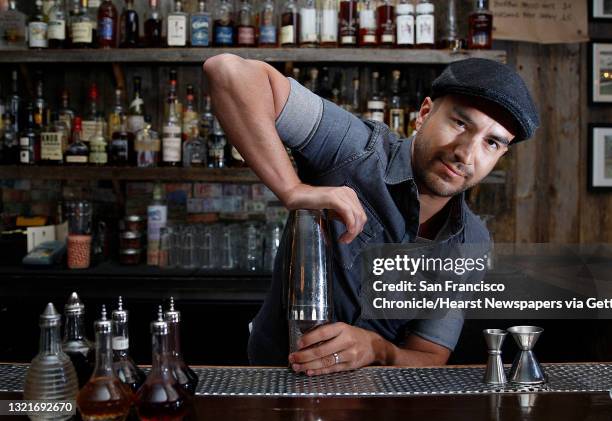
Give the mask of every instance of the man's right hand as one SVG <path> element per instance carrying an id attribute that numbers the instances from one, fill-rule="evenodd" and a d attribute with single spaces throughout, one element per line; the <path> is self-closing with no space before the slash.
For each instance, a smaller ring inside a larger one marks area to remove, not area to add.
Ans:
<path id="1" fill-rule="evenodd" d="M 329 209 L 331 212 L 331 217 L 338 219 L 348 228 L 340 237 L 339 241 L 346 244 L 350 243 L 362 231 L 364 226 L 367 221 L 367 216 L 354 190 L 347 186 L 337 187 L 319 187 L 300 183 L 284 193 L 282 200 L 285 206 L 290 210 L 301 209 Z"/>

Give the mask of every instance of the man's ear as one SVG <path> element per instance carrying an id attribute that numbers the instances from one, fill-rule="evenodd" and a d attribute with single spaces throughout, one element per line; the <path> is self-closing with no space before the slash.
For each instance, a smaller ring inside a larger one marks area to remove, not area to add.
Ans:
<path id="1" fill-rule="evenodd" d="M 421 105 L 415 124 L 415 127 L 418 132 L 426 119 L 434 110 L 434 101 L 430 97 L 426 97 Z"/>

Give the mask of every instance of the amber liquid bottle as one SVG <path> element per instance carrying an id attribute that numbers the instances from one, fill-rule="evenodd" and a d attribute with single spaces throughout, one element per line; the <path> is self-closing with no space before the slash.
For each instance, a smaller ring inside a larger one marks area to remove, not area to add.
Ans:
<path id="1" fill-rule="evenodd" d="M 179 421 L 188 413 L 189 396 L 178 383 L 171 372 L 171 357 L 168 346 L 168 323 L 163 320 L 162 309 L 159 305 L 158 319 L 151 323 L 152 345 L 152 368 L 145 382 L 138 391 L 136 398 L 136 404 L 137 412 L 141 420 L 146 421 L 160 420 L 169 421 Z"/>
<path id="2" fill-rule="evenodd" d="M 119 19 L 117 10 L 111 0 L 104 0 L 98 10 L 98 29 L 97 33 L 98 37 L 98 46 L 101 48 L 116 48 L 118 45 L 118 19 Z"/>
<path id="3" fill-rule="evenodd" d="M 84 421 L 110 420 L 115 421 L 123 421 L 129 412 L 132 401 L 132 394 L 129 388 L 120 381 L 113 371 L 112 362 L 111 335 L 111 321 L 106 319 L 106 308 L 102 305 L 101 319 L 95 322 L 96 348 L 96 362 L 93 374 L 77 396 L 77 406 Z"/>
<path id="4" fill-rule="evenodd" d="M 298 12 L 298 7 L 294 0 L 287 0 L 282 7 L 281 18 L 280 43 L 282 47 L 294 47 L 298 46 L 300 25 L 299 13 Z"/>
<path id="5" fill-rule="evenodd" d="M 391 0 L 384 0 L 381 5 L 378 6 L 377 11 L 377 37 L 379 46 L 384 47 L 393 47 L 395 44 L 396 31 L 395 16 L 395 8 Z"/>
<path id="6" fill-rule="evenodd" d="M 353 47 L 357 46 L 359 29 L 358 24 L 358 17 L 357 2 L 354 0 L 342 0 L 340 3 L 339 32 L 339 41 L 340 47 Z"/>
<path id="7" fill-rule="evenodd" d="M 475 9 L 469 16 L 469 24 L 468 47 L 470 49 L 491 49 L 492 45 L 492 31 L 493 15 L 488 9 L 488 0 L 477 0 Z"/>
<path id="8" fill-rule="evenodd" d="M 198 378 L 194 371 L 184 362 L 180 349 L 180 312 L 175 310 L 173 296 L 170 299 L 170 309 L 164 313 L 164 318 L 168 324 L 169 332 L 169 348 L 171 356 L 171 371 L 178 382 L 189 394 L 194 395 L 198 384 Z"/>

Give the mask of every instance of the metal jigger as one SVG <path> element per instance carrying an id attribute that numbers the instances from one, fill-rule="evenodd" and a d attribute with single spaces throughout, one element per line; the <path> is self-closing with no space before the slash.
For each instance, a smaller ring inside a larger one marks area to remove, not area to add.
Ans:
<path id="1" fill-rule="evenodd" d="M 329 242 L 327 222 L 324 210 L 295 210 L 290 214 L 289 225 L 291 239 L 290 243 L 290 249 L 287 254 L 288 261 L 285 262 L 286 280 L 288 284 L 287 313 L 289 328 L 289 349 L 292 353 L 298 349 L 297 342 L 303 333 L 321 324 L 331 321 L 332 298 L 331 291 L 331 248 Z"/>
<path id="2" fill-rule="evenodd" d="M 507 333 L 505 330 L 497 329 L 485 329 L 483 332 L 488 351 L 488 359 L 484 378 L 484 382 L 488 384 L 501 385 L 506 383 L 506 377 L 501 356 L 501 348 Z"/>
<path id="3" fill-rule="evenodd" d="M 512 335 L 521 351 L 516 357 L 511 368 L 509 375 L 511 382 L 522 384 L 538 384 L 547 382 L 546 377 L 532 350 L 544 329 L 533 326 L 515 326 L 507 329 Z"/>

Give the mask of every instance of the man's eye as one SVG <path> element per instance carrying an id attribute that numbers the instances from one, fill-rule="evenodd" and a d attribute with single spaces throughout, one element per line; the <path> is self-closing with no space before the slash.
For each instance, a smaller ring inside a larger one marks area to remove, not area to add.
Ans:
<path id="1" fill-rule="evenodd" d="M 466 125 L 463 121 L 458 119 L 454 119 L 455 124 L 459 127 L 464 128 Z"/>
<path id="2" fill-rule="evenodd" d="M 499 145 L 498 142 L 492 139 L 488 139 L 486 140 L 488 147 L 489 147 L 496 150 L 499 149 Z"/>

